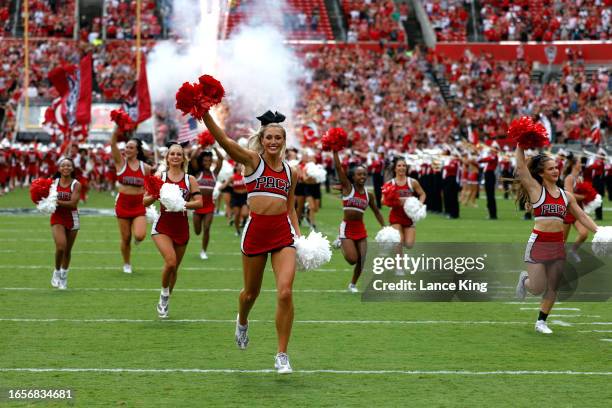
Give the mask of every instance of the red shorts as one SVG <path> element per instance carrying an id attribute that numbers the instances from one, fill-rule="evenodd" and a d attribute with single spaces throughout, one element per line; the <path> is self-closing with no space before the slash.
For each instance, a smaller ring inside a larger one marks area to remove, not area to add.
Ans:
<path id="1" fill-rule="evenodd" d="M 80 221 L 79 217 L 78 210 L 70 210 L 62 207 L 58 207 L 55 212 L 51 214 L 50 223 L 51 226 L 56 225 L 63 225 L 66 230 L 73 231 L 79 230 L 80 226 Z"/>
<path id="2" fill-rule="evenodd" d="M 215 208 L 215 206 L 211 195 L 208 196 L 202 195 L 203 207 L 195 210 L 196 215 L 197 214 L 206 214 L 213 213 Z"/>
<path id="3" fill-rule="evenodd" d="M 472 172 L 474 173 L 468 173 L 467 178 L 467 184 L 471 184 L 473 185 L 478 184 L 478 173 L 476 172 Z"/>
<path id="4" fill-rule="evenodd" d="M 558 232 L 543 232 L 534 229 L 530 237 L 526 248 L 524 261 L 530 263 L 545 263 L 560 260 L 566 260 L 566 255 L 564 245 L 564 234 L 562 231 Z"/>
<path id="5" fill-rule="evenodd" d="M 295 247 L 294 241 L 296 237 L 295 232 L 286 213 L 274 215 L 262 215 L 251 212 L 244 228 L 241 241 L 241 251 L 248 256 L 254 256 L 276 251 L 286 247 Z"/>
<path id="6" fill-rule="evenodd" d="M 119 193 L 116 200 L 115 209 L 116 217 L 121 218 L 132 219 L 137 217 L 146 215 L 146 210 L 144 206 L 143 201 L 144 194 L 137 194 L 131 195 Z"/>
<path id="7" fill-rule="evenodd" d="M 339 239 L 350 239 L 354 241 L 358 241 L 367 238 L 367 231 L 364 224 L 362 220 L 343 220 L 340 225 L 339 234 Z"/>
<path id="8" fill-rule="evenodd" d="M 398 224 L 404 227 L 414 227 L 413 221 L 408 217 L 402 207 L 392 207 L 389 216 L 389 222 L 392 226 L 394 224 Z"/>
<path id="9" fill-rule="evenodd" d="M 189 224 L 186 212 L 165 212 L 164 210 L 155 222 L 152 227 L 151 235 L 163 234 L 171 238 L 175 245 L 187 245 L 189 238 Z"/>

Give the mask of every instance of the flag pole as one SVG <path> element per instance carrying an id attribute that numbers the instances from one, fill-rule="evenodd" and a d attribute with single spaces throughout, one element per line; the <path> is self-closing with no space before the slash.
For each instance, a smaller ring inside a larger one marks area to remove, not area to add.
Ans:
<path id="1" fill-rule="evenodd" d="M 29 83 L 29 5 L 29 1 L 24 1 L 24 11 L 23 15 L 24 21 L 24 67 L 25 71 L 24 80 L 24 92 L 25 96 L 24 105 L 24 127 L 27 127 L 29 122 L 29 97 L 28 93 Z"/>
<path id="2" fill-rule="evenodd" d="M 136 21 L 136 47 L 137 51 L 136 58 L 136 78 L 139 77 L 141 61 L 141 0 L 137 0 Z"/>

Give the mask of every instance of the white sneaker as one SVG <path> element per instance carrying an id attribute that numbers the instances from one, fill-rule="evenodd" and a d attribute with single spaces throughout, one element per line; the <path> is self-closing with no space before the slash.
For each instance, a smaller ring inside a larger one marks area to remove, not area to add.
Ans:
<path id="1" fill-rule="evenodd" d="M 249 342 L 248 333 L 248 322 L 247 325 L 243 328 L 239 323 L 239 314 L 238 314 L 236 319 L 235 340 L 238 347 L 242 350 L 246 349 Z"/>
<path id="2" fill-rule="evenodd" d="M 554 332 L 547 326 L 546 321 L 542 320 L 538 320 L 535 325 L 535 331 L 539 333 L 547 334 L 551 334 Z"/>
<path id="3" fill-rule="evenodd" d="M 61 272 L 60 270 L 60 276 L 58 288 L 61 290 L 63 290 L 67 289 L 67 272 Z"/>
<path id="4" fill-rule="evenodd" d="M 200 253 L 200 259 L 203 260 L 207 260 L 208 258 L 208 257 L 205 251 L 203 249 Z"/>
<path id="5" fill-rule="evenodd" d="M 278 353 L 275 357 L 275 368 L 277 369 L 277 373 L 282 374 L 287 374 L 292 373 L 292 369 L 290 364 L 289 361 L 288 355 L 285 353 Z"/>
<path id="6" fill-rule="evenodd" d="M 520 300 L 524 300 L 526 296 L 525 280 L 527 279 L 528 275 L 527 271 L 521 271 L 518 282 L 516 288 L 516 297 Z"/>
<path id="7" fill-rule="evenodd" d="M 60 272 L 54 270 L 52 277 L 51 282 L 52 287 L 57 288 L 59 287 L 60 283 Z"/>
<path id="8" fill-rule="evenodd" d="M 132 269 L 130 264 L 124 264 L 123 268 L 123 272 L 127 274 L 131 274 L 132 273 Z"/>
<path id="9" fill-rule="evenodd" d="M 165 303 L 160 297 L 160 300 L 157 305 L 157 310 L 159 318 L 167 318 L 168 316 L 169 307 L 168 302 L 168 298 L 166 298 Z"/>
<path id="10" fill-rule="evenodd" d="M 348 291 L 352 293 L 357 293 L 359 292 L 358 289 L 355 284 L 350 283 L 348 286 Z"/>

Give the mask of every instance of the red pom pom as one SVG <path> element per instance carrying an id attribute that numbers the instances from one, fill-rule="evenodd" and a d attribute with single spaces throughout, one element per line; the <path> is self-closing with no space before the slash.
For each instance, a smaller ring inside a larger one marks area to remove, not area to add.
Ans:
<path id="1" fill-rule="evenodd" d="M 326 133 L 321 139 L 322 145 L 323 150 L 330 151 L 328 150 L 337 151 L 343 150 L 347 146 L 348 142 L 348 136 L 346 132 L 341 128 L 330 128 Z"/>
<path id="2" fill-rule="evenodd" d="M 34 180 L 30 186 L 30 196 L 32 201 L 36 204 L 44 198 L 48 197 L 51 185 L 53 184 L 53 180 L 46 178 L 39 178 Z"/>
<path id="3" fill-rule="evenodd" d="M 582 204 L 587 204 L 594 200 L 598 193 L 593 187 L 591 183 L 587 182 L 583 182 L 577 184 L 574 190 L 575 194 L 583 195 L 586 197 L 582 200 Z"/>
<path id="4" fill-rule="evenodd" d="M 118 127 L 123 133 L 132 131 L 136 129 L 137 125 L 123 109 L 111 110 L 110 116 L 111 120 L 116 123 Z"/>
<path id="5" fill-rule="evenodd" d="M 159 198 L 160 190 L 164 182 L 159 177 L 155 176 L 147 175 L 149 176 L 145 176 L 145 182 L 144 187 L 147 194 L 155 198 Z"/>
<path id="6" fill-rule="evenodd" d="M 225 92 L 220 82 L 208 75 L 204 75 L 199 78 L 199 83 L 192 84 L 188 82 L 183 83 L 176 94 L 176 108 L 183 112 L 184 115 L 191 114 L 196 120 L 202 120 L 205 113 L 213 106 L 221 102 Z"/>
<path id="7" fill-rule="evenodd" d="M 530 117 L 524 116 L 520 118 L 513 120 L 508 130 L 508 134 L 509 138 L 516 142 L 521 149 L 537 149 L 546 146 L 550 144 L 545 127 L 539 123 L 534 123 Z"/>
<path id="8" fill-rule="evenodd" d="M 389 182 L 384 184 L 382 188 L 382 204 L 391 207 L 396 207 L 401 206 L 401 203 L 398 188 L 395 184 Z"/>
<path id="9" fill-rule="evenodd" d="M 202 87 L 202 92 L 205 99 L 208 104 L 210 104 L 209 108 L 210 107 L 219 103 L 220 103 L 225 94 L 225 91 L 222 85 L 218 80 L 213 77 L 209 75 L 204 75 L 199 78 L 199 82 Z"/>
<path id="10" fill-rule="evenodd" d="M 198 140 L 200 145 L 204 147 L 214 145 L 215 141 L 215 140 L 210 131 L 206 130 L 205 130 L 198 135 Z"/>

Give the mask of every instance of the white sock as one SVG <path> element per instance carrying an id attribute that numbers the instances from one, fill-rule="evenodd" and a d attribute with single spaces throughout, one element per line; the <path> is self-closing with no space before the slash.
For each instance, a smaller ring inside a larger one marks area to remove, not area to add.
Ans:
<path id="1" fill-rule="evenodd" d="M 165 288 L 162 287 L 161 292 L 161 296 L 168 298 L 170 296 L 169 287 Z"/>
<path id="2" fill-rule="evenodd" d="M 69 269 L 66 269 L 60 268 L 60 271 L 59 272 L 61 277 L 64 278 L 67 276 L 68 270 Z"/>

